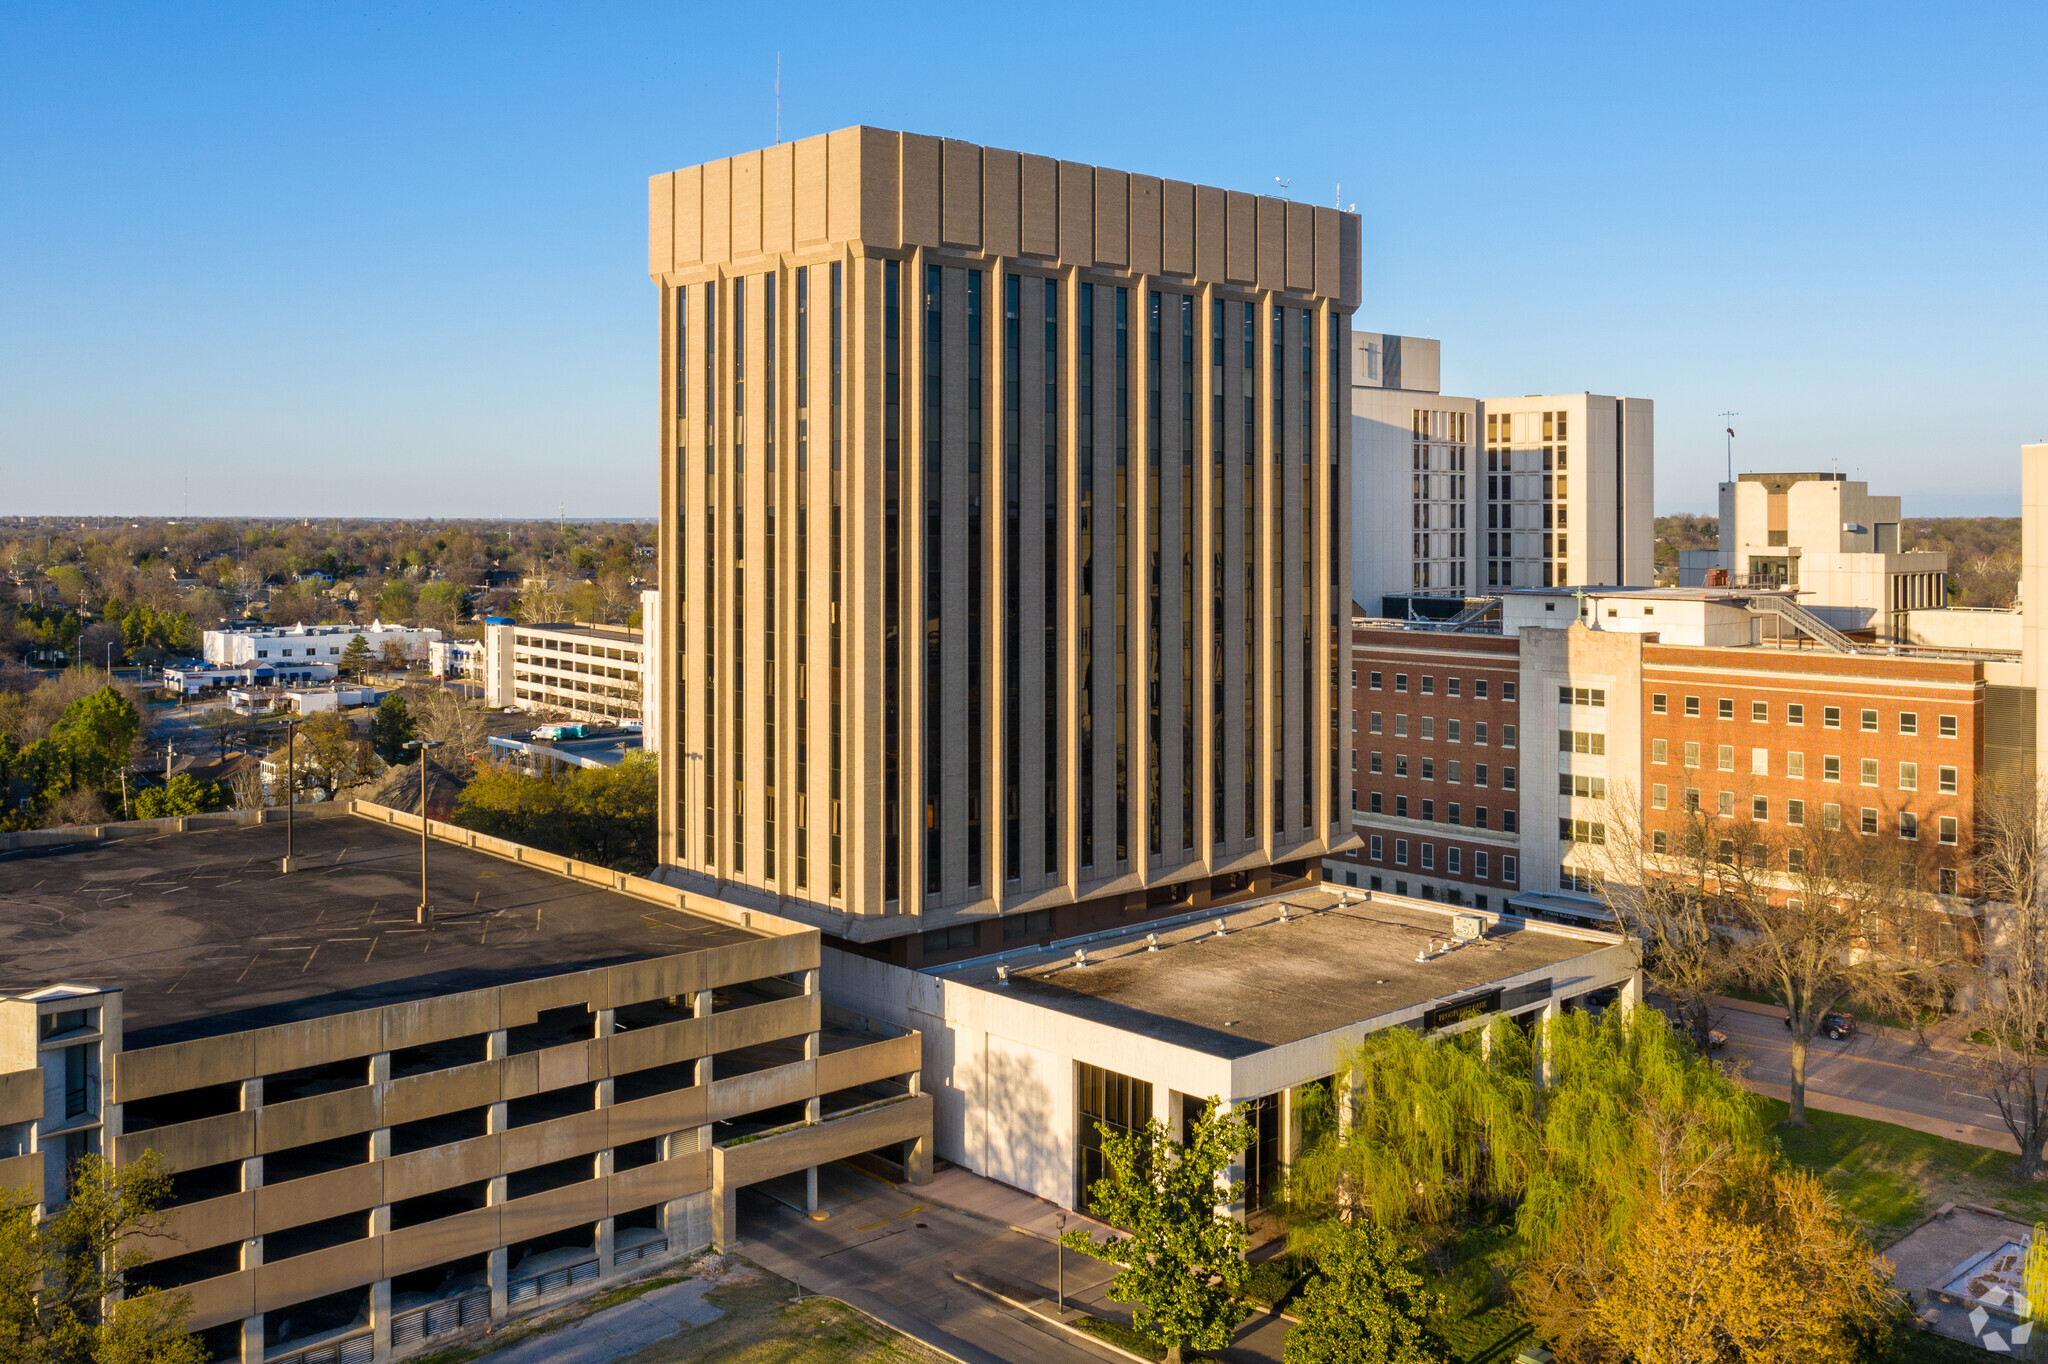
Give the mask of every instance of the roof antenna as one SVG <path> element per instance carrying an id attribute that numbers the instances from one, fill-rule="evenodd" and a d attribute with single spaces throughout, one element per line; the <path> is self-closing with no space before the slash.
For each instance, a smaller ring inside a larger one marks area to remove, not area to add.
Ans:
<path id="1" fill-rule="evenodd" d="M 782 140 L 780 134 L 780 78 L 781 56 L 779 50 L 776 57 L 776 70 L 774 86 L 775 120 L 775 144 L 779 146 Z"/>
<path id="2" fill-rule="evenodd" d="M 1277 184 L 1281 186 L 1284 197 L 1291 199 L 1291 177 L 1285 178 L 1277 176 L 1275 178 Z"/>
<path id="3" fill-rule="evenodd" d="M 1335 189 L 1335 195 L 1333 204 L 1333 208 L 1341 209 L 1342 205 L 1341 190 L 1341 182 L 1337 182 Z"/>

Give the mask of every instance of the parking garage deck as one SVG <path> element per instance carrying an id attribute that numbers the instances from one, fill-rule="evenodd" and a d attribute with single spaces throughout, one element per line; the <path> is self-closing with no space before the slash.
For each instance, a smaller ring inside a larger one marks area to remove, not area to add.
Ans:
<path id="1" fill-rule="evenodd" d="M 757 931 L 435 839 L 428 854 L 432 926 L 417 924 L 420 843 L 415 833 L 337 811 L 299 814 L 294 833 L 294 872 L 279 874 L 287 829 L 275 822 L 0 854 L 0 987 L 23 990 L 62 980 L 122 988 L 127 1047 L 148 1047 L 758 939 Z"/>

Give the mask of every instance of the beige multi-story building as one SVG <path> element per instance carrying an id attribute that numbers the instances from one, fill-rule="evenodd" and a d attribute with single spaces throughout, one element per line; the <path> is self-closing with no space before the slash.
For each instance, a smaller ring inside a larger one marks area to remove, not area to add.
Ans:
<path id="1" fill-rule="evenodd" d="M 649 271 L 661 294 L 663 859 L 672 882 L 785 913 L 909 962 L 1001 944 L 1004 918 L 1045 910 L 1051 930 L 1205 903 L 1314 873 L 1320 855 L 1350 836 L 1335 793 L 1345 757 L 1343 669 L 1349 615 L 1347 358 L 1360 259 L 1357 218 L 1327 209 L 923 136 L 858 127 L 653 177 Z"/>
<path id="2" fill-rule="evenodd" d="M 880 1149 L 913 1182 L 929 1174 L 931 1100 L 920 1092 L 918 1034 L 857 1018 L 822 1000 L 816 929 L 436 823 L 428 883 L 433 913 L 420 924 L 413 901 L 423 854 L 416 817 L 353 803 L 295 820 L 293 876 L 276 873 L 287 833 L 263 811 L 192 817 L 205 833 L 154 826 L 0 835 L 0 846 L 63 846 L 0 863 L 0 905 L 57 926 L 9 942 L 0 957 L 27 988 L 0 994 L 0 1179 L 44 1213 L 64 1204 L 76 1161 L 96 1154 L 124 1167 L 153 1151 L 175 1175 L 165 1220 L 137 1280 L 187 1294 L 207 1358 L 270 1364 L 369 1364 L 454 1344 L 735 1234 L 739 1188 L 785 1178 L 784 1198 L 815 1198 L 816 1165 Z"/>
<path id="3" fill-rule="evenodd" d="M 625 627 L 576 624 L 516 624 L 493 619 L 484 626 L 483 678 L 486 704 L 562 714 L 574 719 L 612 724 L 643 716 L 643 632 Z"/>
<path id="4" fill-rule="evenodd" d="M 1440 342 L 1378 333 L 1353 333 L 1351 384 L 1356 473 L 1352 488 L 1354 581 L 1358 601 L 1372 615 L 1456 616 L 1461 600 L 1519 587 L 1648 583 L 1653 569 L 1652 506 L 1655 416 L 1650 401 L 1579 394 L 1480 400 L 1442 394 Z"/>

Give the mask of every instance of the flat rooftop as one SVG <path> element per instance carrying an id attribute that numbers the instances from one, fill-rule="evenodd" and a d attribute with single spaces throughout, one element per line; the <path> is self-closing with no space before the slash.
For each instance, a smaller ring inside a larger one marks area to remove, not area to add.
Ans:
<path id="1" fill-rule="evenodd" d="M 929 973 L 991 990 L 1004 990 L 1043 1007 L 1215 1056 L 1234 1059 L 1410 1008 L 1481 991 L 1504 979 L 1562 965 L 1614 943 L 1612 936 L 1486 916 L 1488 936 L 1418 962 L 1417 953 L 1451 937 L 1457 906 L 1435 911 L 1411 900 L 1358 900 L 1331 891 L 1287 896 L 1288 920 L 1280 921 L 1280 900 L 1224 911 L 1167 929 L 1145 927 L 1084 943 L 1089 964 L 1075 965 L 1073 943 L 932 968 Z M 1146 933 L 1158 932 L 1158 952 L 1147 950 Z M 997 966 L 1008 968 L 1008 985 L 998 984 Z M 1214 934 L 1218 918 L 1225 922 L 1225 936 Z M 1568 994 L 1569 969 L 1557 989 Z"/>
<path id="2" fill-rule="evenodd" d="M 292 875 L 278 873 L 287 828 L 280 822 L 0 853 L 0 992 L 25 992 L 63 981 L 122 988 L 126 1046 L 145 1047 L 744 941 L 766 935 L 435 840 L 429 848 L 429 893 L 437 912 L 432 927 L 417 926 L 419 842 L 415 834 L 336 811 L 297 818 Z"/>
<path id="3" fill-rule="evenodd" d="M 606 641 L 610 643 L 639 645 L 643 642 L 643 631 L 623 626 L 596 626 L 565 622 L 522 624 L 516 627 L 520 630 Z"/>

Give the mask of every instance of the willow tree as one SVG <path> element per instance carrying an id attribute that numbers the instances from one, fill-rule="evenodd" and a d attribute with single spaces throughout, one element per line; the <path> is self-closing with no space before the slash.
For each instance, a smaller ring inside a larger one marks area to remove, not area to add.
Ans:
<path id="1" fill-rule="evenodd" d="M 1334 1115 L 1313 1134 L 1290 1173 L 1289 1206 L 1296 1219 L 1365 1217 L 1387 1228 L 1442 1221 L 1476 1198 L 1506 1205 L 1523 1191 L 1539 1147 L 1533 1066 L 1529 1044 L 1513 1024 L 1497 1019 L 1486 1031 L 1433 1040 L 1407 1027 L 1383 1030 L 1340 1052 Z"/>

